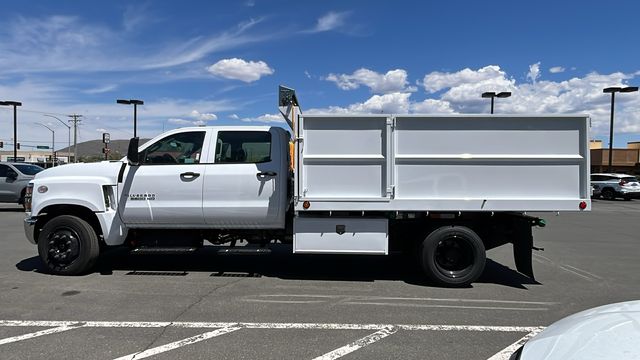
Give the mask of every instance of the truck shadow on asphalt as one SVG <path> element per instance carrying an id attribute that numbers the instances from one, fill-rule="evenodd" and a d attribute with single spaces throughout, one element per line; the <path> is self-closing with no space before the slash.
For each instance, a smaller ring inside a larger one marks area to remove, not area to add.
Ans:
<path id="1" fill-rule="evenodd" d="M 149 276 L 186 276 L 193 272 L 204 272 L 213 277 L 270 277 L 291 280 L 346 281 L 370 282 L 381 280 L 402 281 L 408 284 L 423 286 L 437 286 L 424 279 L 413 259 L 399 254 L 386 256 L 340 255 L 295 255 L 282 251 L 275 251 L 268 255 L 221 255 L 206 247 L 193 254 L 173 255 L 132 255 L 125 249 L 118 249 L 107 252 L 101 256 L 93 272 L 106 276 L 113 275 L 115 271 L 126 271 L 126 275 Z M 476 283 L 496 284 L 521 289 L 527 289 L 526 285 L 536 285 L 541 284 L 510 268 L 487 258 L 485 271 Z M 19 262 L 16 266 L 18 270 L 49 274 L 39 257 L 35 256 Z"/>

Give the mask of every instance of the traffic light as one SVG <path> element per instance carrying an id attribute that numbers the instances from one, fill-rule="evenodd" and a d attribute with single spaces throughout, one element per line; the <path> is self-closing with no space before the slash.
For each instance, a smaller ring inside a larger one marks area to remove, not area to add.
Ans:
<path id="1" fill-rule="evenodd" d="M 0 148 L 3 148 L 3 141 L 0 141 Z"/>
<path id="2" fill-rule="evenodd" d="M 16 149 L 19 150 L 20 150 L 20 143 L 17 143 L 16 145 Z"/>

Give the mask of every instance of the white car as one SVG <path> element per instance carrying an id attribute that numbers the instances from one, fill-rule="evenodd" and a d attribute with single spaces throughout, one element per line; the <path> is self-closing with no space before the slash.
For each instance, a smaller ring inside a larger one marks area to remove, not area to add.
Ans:
<path id="1" fill-rule="evenodd" d="M 626 200 L 629 200 L 633 198 L 640 198 L 640 181 L 634 176 L 626 174 L 604 173 L 598 173 L 594 174 L 591 174 L 591 184 L 593 188 L 594 197 L 598 195 L 605 199 L 610 200 L 617 198 L 622 198 Z"/>
<path id="2" fill-rule="evenodd" d="M 630 301 L 601 306 L 574 314 L 554 323 L 526 343 L 511 356 L 510 360 L 538 360 L 543 359 L 550 360 L 554 359 L 563 360 L 578 359 L 582 360 L 597 359 L 612 359 L 619 360 L 640 359 L 640 301 Z"/>

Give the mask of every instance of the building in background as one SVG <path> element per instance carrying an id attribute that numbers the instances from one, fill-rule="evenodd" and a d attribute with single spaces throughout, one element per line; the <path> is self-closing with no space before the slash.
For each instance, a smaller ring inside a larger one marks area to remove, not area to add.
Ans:
<path id="1" fill-rule="evenodd" d="M 612 149 L 612 173 L 640 174 L 640 142 L 628 142 L 626 149 Z M 609 172 L 609 148 L 603 148 L 602 140 L 591 140 L 590 142 L 591 172 L 594 173 Z"/>

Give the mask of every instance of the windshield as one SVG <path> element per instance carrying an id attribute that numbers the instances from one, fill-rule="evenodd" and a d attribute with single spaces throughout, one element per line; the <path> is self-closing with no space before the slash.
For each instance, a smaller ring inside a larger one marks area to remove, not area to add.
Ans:
<path id="1" fill-rule="evenodd" d="M 620 179 L 622 180 L 620 181 L 629 182 L 638 182 L 638 179 L 635 177 L 625 177 Z"/>
<path id="2" fill-rule="evenodd" d="M 26 164 L 14 164 L 15 169 L 16 168 L 22 173 L 26 175 L 34 175 L 38 173 L 43 170 L 45 170 L 41 167 L 36 165 Z"/>

